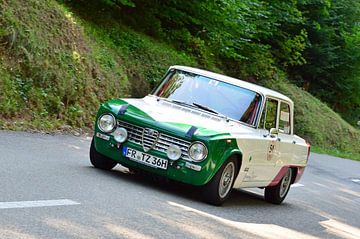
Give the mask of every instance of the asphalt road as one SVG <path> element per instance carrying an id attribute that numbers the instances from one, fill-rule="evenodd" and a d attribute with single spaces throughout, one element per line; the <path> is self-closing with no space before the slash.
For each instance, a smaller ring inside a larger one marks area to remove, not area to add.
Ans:
<path id="1" fill-rule="evenodd" d="M 309 164 L 301 181 L 291 189 L 286 201 L 280 206 L 269 204 L 263 201 L 261 189 L 249 191 L 235 190 L 229 200 L 221 207 L 210 206 L 200 201 L 195 188 L 174 183 L 168 183 L 126 173 L 126 169 L 118 166 L 112 171 L 101 171 L 90 166 L 88 155 L 90 138 L 67 136 L 55 136 L 15 132 L 0 132 L 0 238 L 160 238 L 318 238 L 360 238 L 360 162 L 336 158 L 312 153 Z"/>

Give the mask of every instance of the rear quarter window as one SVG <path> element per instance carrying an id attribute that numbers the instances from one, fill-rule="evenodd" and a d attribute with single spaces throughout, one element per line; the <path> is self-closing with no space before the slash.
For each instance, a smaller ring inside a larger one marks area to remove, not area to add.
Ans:
<path id="1" fill-rule="evenodd" d="M 281 102 L 280 107 L 279 124 L 279 130 L 281 133 L 290 134 L 291 132 L 291 127 L 290 112 L 290 108 L 289 104 L 285 103 L 286 102 Z"/>

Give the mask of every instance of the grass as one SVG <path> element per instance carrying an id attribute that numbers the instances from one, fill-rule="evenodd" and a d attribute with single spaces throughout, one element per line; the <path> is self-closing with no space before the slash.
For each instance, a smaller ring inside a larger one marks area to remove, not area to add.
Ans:
<path id="1" fill-rule="evenodd" d="M 55 131 L 64 128 L 91 128 L 99 103 L 109 99 L 119 97 L 140 97 L 146 95 L 160 79 L 170 65 L 181 64 L 195 67 L 200 65 L 197 59 L 143 34 L 124 26 L 108 8 L 98 5 L 102 1 L 62 1 L 48 0 L 44 1 L 32 0 L 25 1 L 15 0 L 0 1 L 0 129 Z M 315 151 L 353 159 L 360 159 L 360 131 L 351 126 L 324 104 L 308 93 L 284 80 L 279 79 L 275 81 L 264 81 L 265 85 L 284 93 L 295 101 L 295 132 L 311 142 Z M 221 71 L 213 66 L 210 70 Z"/>
<path id="2" fill-rule="evenodd" d="M 337 157 L 351 159 L 355 160 L 360 161 L 360 155 L 359 153 L 347 152 L 341 150 L 335 149 L 329 149 L 321 147 L 316 146 L 312 146 L 311 148 L 311 152 L 315 152 L 315 153 L 331 155 Z"/>

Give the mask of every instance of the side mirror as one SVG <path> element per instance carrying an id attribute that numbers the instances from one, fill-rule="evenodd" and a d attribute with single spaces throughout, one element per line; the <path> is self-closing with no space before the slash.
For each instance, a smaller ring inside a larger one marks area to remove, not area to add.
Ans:
<path id="1" fill-rule="evenodd" d="M 274 136 L 278 135 L 279 132 L 278 129 L 274 128 L 271 128 L 270 131 L 270 136 L 272 137 L 276 137 Z"/>

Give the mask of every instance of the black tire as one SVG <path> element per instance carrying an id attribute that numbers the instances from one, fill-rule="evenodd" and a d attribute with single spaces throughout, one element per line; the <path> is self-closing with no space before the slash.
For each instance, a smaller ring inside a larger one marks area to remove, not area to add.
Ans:
<path id="1" fill-rule="evenodd" d="M 231 193 L 233 185 L 235 181 L 238 171 L 238 162 L 237 160 L 233 158 L 229 158 L 221 167 L 219 170 L 211 180 L 211 181 L 204 186 L 202 194 L 203 194 L 203 200 L 208 203 L 213 205 L 218 206 L 222 205 L 224 203 Z M 226 187 L 225 192 L 221 193 L 221 184 L 219 183 L 223 182 L 226 183 L 226 178 L 222 178 L 226 176 L 226 169 L 227 171 L 229 166 L 233 168 L 232 176 L 233 177 L 229 179 L 228 185 L 230 184 L 230 188 L 227 188 L 229 186 L 224 186 Z"/>
<path id="2" fill-rule="evenodd" d="M 276 186 L 268 187 L 265 188 L 265 192 L 264 197 L 267 202 L 274 204 L 281 204 L 287 195 L 289 191 L 291 184 L 293 172 L 291 168 L 289 168 L 283 177 L 280 181 Z"/>
<path id="3" fill-rule="evenodd" d="M 116 166 L 117 164 L 117 162 L 97 152 L 94 143 L 94 139 L 92 139 L 90 150 L 90 161 L 92 165 L 96 168 L 102 169 L 105 170 L 110 170 Z"/>

